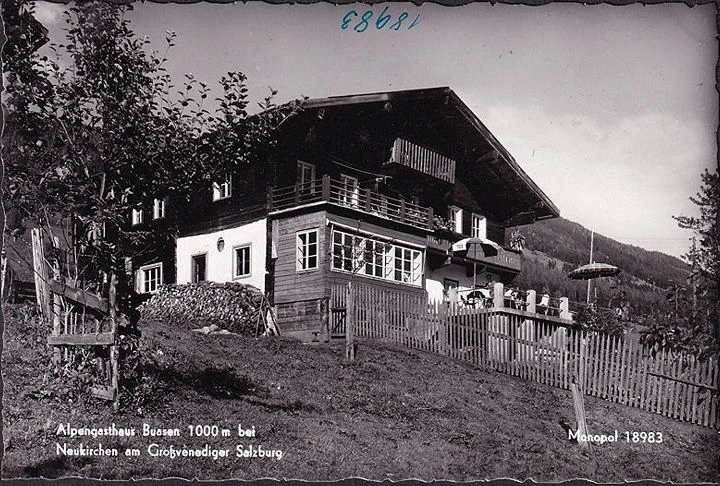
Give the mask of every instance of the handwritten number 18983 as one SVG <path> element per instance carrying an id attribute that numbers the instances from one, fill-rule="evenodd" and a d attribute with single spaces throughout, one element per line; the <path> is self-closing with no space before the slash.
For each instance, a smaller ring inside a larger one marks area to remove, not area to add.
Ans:
<path id="1" fill-rule="evenodd" d="M 363 33 L 374 26 L 378 30 L 384 29 L 398 31 L 402 28 L 409 30 L 418 25 L 420 18 L 418 14 L 413 21 L 408 21 L 410 14 L 403 12 L 395 19 L 388 12 L 389 7 L 385 7 L 375 19 L 373 10 L 367 10 L 360 16 L 356 10 L 351 10 L 343 17 L 341 25 L 341 30 L 351 29 L 358 33 Z"/>

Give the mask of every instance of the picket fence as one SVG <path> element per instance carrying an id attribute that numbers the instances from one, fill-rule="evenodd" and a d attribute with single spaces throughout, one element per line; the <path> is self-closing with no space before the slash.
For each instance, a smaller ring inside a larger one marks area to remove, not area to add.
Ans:
<path id="1" fill-rule="evenodd" d="M 515 309 L 474 309 L 429 302 L 427 296 L 354 284 L 350 299 L 347 286 L 333 285 L 330 306 L 332 326 L 338 329 L 338 324 L 351 325 L 355 338 L 383 341 L 452 357 L 475 365 L 535 382 L 566 389 L 576 382 L 586 394 L 703 426 L 720 427 L 718 404 L 718 365 L 713 359 L 702 360 L 690 354 L 661 351 L 656 353 L 638 341 L 638 335 L 613 336 L 573 329 L 568 321 Z"/>

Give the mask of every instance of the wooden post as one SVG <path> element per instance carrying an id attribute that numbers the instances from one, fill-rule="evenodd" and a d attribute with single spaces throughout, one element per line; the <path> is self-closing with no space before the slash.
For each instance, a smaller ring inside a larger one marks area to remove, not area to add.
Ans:
<path id="1" fill-rule="evenodd" d="M 448 355 L 448 327 L 449 315 L 456 313 L 454 312 L 458 307 L 457 298 L 453 301 L 449 301 L 447 306 L 443 305 L 440 305 L 438 310 L 437 317 L 439 321 L 438 330 L 438 341 L 439 353 L 443 355 Z"/>
<path id="2" fill-rule="evenodd" d="M 527 309 L 526 307 L 527 312 L 536 313 L 536 291 L 534 290 L 528 290 L 527 293 L 526 297 Z"/>
<path id="3" fill-rule="evenodd" d="M 56 293 L 52 293 L 52 298 L 53 302 L 52 307 L 53 336 L 59 336 L 61 333 L 61 315 L 62 311 L 61 300 L 61 296 Z M 56 346 L 53 349 L 53 356 L 52 361 L 56 366 L 60 364 L 62 360 L 62 352 L 60 347 Z M 55 278 L 59 278 L 59 266 L 54 267 L 54 274 Z M 49 292 L 49 284 L 45 290 Z"/>
<path id="4" fill-rule="evenodd" d="M 504 285 L 499 282 L 495 282 L 493 288 L 493 307 L 500 309 L 504 307 Z"/>
<path id="5" fill-rule="evenodd" d="M 272 212 L 273 208 L 273 188 L 271 187 L 267 192 L 267 210 Z"/>
<path id="6" fill-rule="evenodd" d="M 586 370 L 586 363 L 587 355 L 586 351 L 587 341 L 583 332 L 580 335 L 580 344 L 578 370 L 578 375 L 575 382 L 579 385 L 581 393 L 584 391 Z"/>
<path id="7" fill-rule="evenodd" d="M 570 320 L 571 319 L 571 315 L 569 311 L 569 299 L 566 297 L 562 297 L 560 300 L 560 313 L 559 317 L 562 319 Z"/>
<path id="8" fill-rule="evenodd" d="M 347 285 L 346 312 L 346 359 L 351 362 L 355 360 L 354 324 L 355 318 L 354 292 L 352 286 L 352 280 Z"/>
<path id="9" fill-rule="evenodd" d="M 331 180 L 329 175 L 326 174 L 322 176 L 322 200 L 325 201 L 329 201 L 331 196 Z"/>
<path id="10" fill-rule="evenodd" d="M 580 440 L 581 436 L 583 438 L 588 435 L 584 406 L 583 394 L 580 388 L 576 383 L 572 383 L 570 386 L 572 392 L 574 409 L 577 422 L 578 443 L 582 449 L 587 449 L 589 446 L 588 442 L 584 440 Z"/>
<path id="11" fill-rule="evenodd" d="M 321 323 L 320 338 L 321 342 L 326 342 L 326 343 L 330 341 L 330 321 L 329 317 L 330 309 L 329 298 L 326 297 L 322 299 L 320 306 L 321 318 Z"/>
<path id="12" fill-rule="evenodd" d="M 46 319 L 50 319 L 51 313 L 50 293 L 49 286 L 49 274 L 44 254 L 42 230 L 38 227 L 31 230 L 33 258 L 34 276 L 36 291 L 36 298 L 42 314 Z"/>

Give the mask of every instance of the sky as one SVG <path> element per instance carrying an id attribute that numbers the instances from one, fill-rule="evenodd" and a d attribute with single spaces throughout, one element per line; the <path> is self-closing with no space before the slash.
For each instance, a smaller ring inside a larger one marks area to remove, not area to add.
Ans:
<path id="1" fill-rule="evenodd" d="M 479 4 L 456 7 L 395 3 L 375 5 L 271 5 L 253 2 L 245 4 L 135 4 L 128 17 L 136 34 L 149 36 L 153 47 L 163 51 L 166 31 L 177 32 L 176 46 L 170 50 L 167 67 L 179 84 L 187 72 L 219 89 L 220 75 L 232 70 L 246 73 L 251 93 L 260 101 L 270 86 L 279 91 L 277 100 L 444 86 L 453 88 L 560 210 L 562 216 L 618 241 L 677 256 L 687 251 L 692 233 L 679 229 L 672 216 L 698 213 L 689 198 L 699 190 L 703 169 L 717 166 L 718 95 L 715 89 L 715 68 L 718 58 L 715 21 L 716 9 L 712 4 L 690 8 L 682 4 L 611 6 L 562 3 L 537 7 Z M 63 24 L 62 5 L 38 3 L 37 15 L 57 41 Z M 391 20 L 379 31 L 375 21 L 387 5 Z M 365 31 L 360 17 L 370 9 L 374 13 Z M 389 29 L 403 12 L 409 13 L 397 31 Z M 352 20 L 342 29 L 344 16 Z"/>

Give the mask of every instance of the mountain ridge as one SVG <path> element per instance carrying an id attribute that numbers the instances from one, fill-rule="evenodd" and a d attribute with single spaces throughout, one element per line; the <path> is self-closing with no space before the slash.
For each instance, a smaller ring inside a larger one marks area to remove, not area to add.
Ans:
<path id="1" fill-rule="evenodd" d="M 675 257 L 653 250 L 647 250 L 639 246 L 622 243 L 595 232 L 593 248 L 593 261 L 612 264 L 620 268 L 621 272 L 617 277 L 596 279 L 599 305 L 611 307 L 624 298 L 637 310 L 648 313 L 667 303 L 666 291 L 676 285 L 687 288 L 687 280 L 692 270 L 690 265 Z M 580 224 L 563 218 L 556 218 L 525 226 L 510 228 L 509 234 L 518 229 L 524 237 L 523 269 L 515 283 L 520 287 L 540 289 L 546 285 L 554 296 L 568 296 L 571 301 L 580 302 L 585 300 L 587 292 L 587 282 L 568 279 L 567 273 L 579 266 L 589 262 L 591 231 Z"/>

